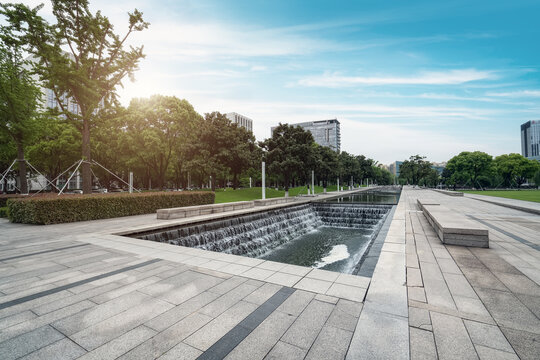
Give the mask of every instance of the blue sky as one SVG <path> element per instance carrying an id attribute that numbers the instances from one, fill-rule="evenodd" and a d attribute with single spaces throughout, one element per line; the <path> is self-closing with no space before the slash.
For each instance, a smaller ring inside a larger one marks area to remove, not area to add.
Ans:
<path id="1" fill-rule="evenodd" d="M 337 118 L 341 122 L 342 150 L 367 156 L 386 164 L 420 153 L 433 161 L 444 161 L 463 150 L 482 150 L 494 155 L 520 151 L 519 125 L 527 120 L 540 119 L 540 27 L 536 25 L 540 14 L 540 1 L 256 1 L 156 1 L 100 1 L 91 1 L 91 7 L 110 17 L 119 33 L 127 24 L 126 12 L 138 7 L 151 24 L 150 29 L 131 38 L 133 44 L 144 44 L 147 57 L 142 62 L 134 83 L 126 81 L 121 92 L 122 102 L 127 105 L 132 97 L 144 97 L 159 93 L 188 99 L 200 113 L 215 111 L 236 111 L 254 119 L 254 134 L 260 140 L 270 136 L 270 127 L 280 122 L 292 122 Z M 47 3 L 43 15 L 51 8 Z"/>

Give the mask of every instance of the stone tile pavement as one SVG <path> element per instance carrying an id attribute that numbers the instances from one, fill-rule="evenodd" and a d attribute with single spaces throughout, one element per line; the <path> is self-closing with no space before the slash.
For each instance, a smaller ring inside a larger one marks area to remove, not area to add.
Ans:
<path id="1" fill-rule="evenodd" d="M 174 224 L 175 221 L 156 220 L 154 215 L 46 226 L 16 225 L 0 220 L 0 359 L 210 359 L 226 357 L 230 359 L 301 359 L 514 358 L 538 358 L 540 303 L 539 299 L 540 261 L 538 254 L 540 219 L 536 216 L 467 198 L 453 198 L 430 191 L 405 189 L 395 212 L 372 278 L 352 276 L 296 266 L 137 240 L 115 235 L 136 227 Z M 416 205 L 417 197 L 432 197 L 490 227 L 491 249 L 458 248 L 442 245 Z"/>

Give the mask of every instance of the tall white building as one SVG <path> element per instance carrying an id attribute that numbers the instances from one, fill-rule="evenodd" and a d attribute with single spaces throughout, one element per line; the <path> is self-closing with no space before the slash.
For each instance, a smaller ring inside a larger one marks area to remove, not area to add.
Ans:
<path id="1" fill-rule="evenodd" d="M 252 132 L 253 120 L 243 115 L 239 114 L 235 112 L 230 112 L 225 114 L 228 119 L 233 123 L 237 124 L 238 126 L 243 127 L 249 131 Z"/>
<path id="2" fill-rule="evenodd" d="M 531 120 L 521 125 L 521 141 L 522 155 L 529 159 L 536 160 L 540 161 L 540 120 Z"/>

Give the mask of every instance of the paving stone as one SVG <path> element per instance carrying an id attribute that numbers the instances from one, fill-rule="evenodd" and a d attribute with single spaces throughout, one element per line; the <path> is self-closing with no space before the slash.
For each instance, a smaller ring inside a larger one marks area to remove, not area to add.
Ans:
<path id="1" fill-rule="evenodd" d="M 198 358 L 202 353 L 201 351 L 190 346 L 182 342 L 175 346 L 163 355 L 158 358 L 158 360 L 193 360 Z"/>
<path id="2" fill-rule="evenodd" d="M 513 352 L 511 353 L 502 351 L 487 347 L 481 346 L 476 346 L 476 350 L 480 359 L 481 360 L 519 360 L 519 357 Z"/>
<path id="3" fill-rule="evenodd" d="M 478 299 L 477 295 L 467 280 L 463 275 L 459 274 L 443 273 L 445 279 L 448 287 L 450 291 L 453 296 L 470 297 L 468 298 Z"/>
<path id="4" fill-rule="evenodd" d="M 349 331 L 354 332 L 363 306 L 361 303 L 340 299 L 336 306 L 334 308 L 326 324 L 334 327 Z"/>
<path id="5" fill-rule="evenodd" d="M 263 359 L 279 340 L 295 319 L 295 317 L 278 311 L 275 311 L 269 316 L 236 347 L 224 358 L 229 360 L 236 359 L 242 360 L 247 359 Z"/>
<path id="6" fill-rule="evenodd" d="M 465 317 L 464 314 L 472 314 L 479 315 L 483 317 L 490 318 L 491 316 L 487 310 L 482 302 L 477 298 L 464 297 L 455 295 L 454 300 L 458 309 L 462 315 L 462 317 Z"/>
<path id="7" fill-rule="evenodd" d="M 205 314 L 195 313 L 182 320 L 151 338 L 120 357 L 118 359 L 124 360 L 129 359 L 154 359 L 164 354 L 207 323 L 213 319 Z"/>
<path id="8" fill-rule="evenodd" d="M 421 274 L 420 269 L 411 268 L 407 268 L 407 286 L 414 287 L 423 287 L 422 277 Z"/>
<path id="9" fill-rule="evenodd" d="M 368 288 L 370 284 L 371 280 L 371 278 L 363 276 L 353 275 L 349 274 L 345 274 L 341 273 L 335 281 L 335 283 L 353 286 L 364 288 Z"/>
<path id="10" fill-rule="evenodd" d="M 46 359 L 65 360 L 69 360 L 76 359 L 85 354 L 87 352 L 68 338 L 64 338 L 52 344 L 42 348 L 25 356 L 19 359 L 24 360 L 39 360 Z"/>
<path id="11" fill-rule="evenodd" d="M 269 277 L 275 273 L 275 271 L 268 270 L 259 268 L 250 268 L 250 269 L 240 274 L 242 276 L 253 279 L 260 280 L 264 280 Z"/>
<path id="12" fill-rule="evenodd" d="M 519 357 L 523 360 L 534 360 L 538 359 L 538 354 L 540 354 L 540 335 L 537 333 L 533 333 L 512 329 L 505 327 L 500 328 L 508 340 Z"/>
<path id="13" fill-rule="evenodd" d="M 303 349 L 287 343 L 279 341 L 272 349 L 264 359 L 267 360 L 280 360 L 284 359 L 291 360 L 297 359 L 300 360 L 305 358 L 307 350 Z"/>
<path id="14" fill-rule="evenodd" d="M 468 320 L 464 320 L 467 329 L 470 337 L 473 344 L 488 347 L 495 349 L 512 353 L 514 352 L 513 349 L 499 328 L 496 326 Z"/>
<path id="15" fill-rule="evenodd" d="M 432 359 L 437 359 L 437 353 L 435 345 L 433 334 L 431 331 L 422 330 L 414 327 L 410 327 L 410 356 L 411 360 Z"/>
<path id="16" fill-rule="evenodd" d="M 280 311 L 293 316 L 299 316 L 313 299 L 315 296 L 315 294 L 307 291 L 297 290 L 288 297 L 275 311 Z"/>
<path id="17" fill-rule="evenodd" d="M 496 272 L 494 274 L 508 289 L 514 293 L 519 294 L 523 294 L 533 296 L 540 298 L 540 286 L 531 280 L 527 277 L 521 274 L 512 274 Z"/>
<path id="18" fill-rule="evenodd" d="M 409 287 L 407 288 L 408 292 L 408 296 L 409 300 L 417 301 L 422 302 L 427 302 L 427 301 L 423 287 Z"/>
<path id="19" fill-rule="evenodd" d="M 276 272 L 265 280 L 265 281 L 277 284 L 279 285 L 291 287 L 295 285 L 298 281 L 302 279 L 302 277 L 300 276 L 294 275 L 278 272 Z"/>
<path id="20" fill-rule="evenodd" d="M 245 301 L 260 305 L 262 304 L 274 295 L 278 291 L 283 287 L 275 284 L 267 283 L 257 289 L 244 298 Z"/>
<path id="21" fill-rule="evenodd" d="M 417 253 L 406 253 L 406 263 L 407 267 L 415 268 L 419 268 L 419 264 L 417 255 L 415 254 Z M 413 249 L 415 249 L 414 246 Z"/>
<path id="22" fill-rule="evenodd" d="M 270 261 L 265 261 L 255 266 L 258 268 L 260 268 L 273 271 L 279 271 L 287 265 L 288 264 L 278 262 Z"/>
<path id="23" fill-rule="evenodd" d="M 336 327 L 325 325 L 307 354 L 306 359 L 313 360 L 340 359 L 344 359 L 353 333 Z"/>
<path id="24" fill-rule="evenodd" d="M 425 263 L 421 262 L 421 267 L 424 283 L 424 290 L 425 290 L 428 303 L 437 306 L 446 307 L 452 309 L 456 309 L 454 302 L 444 279 L 444 278 L 437 265 L 429 263 Z"/>
<path id="25" fill-rule="evenodd" d="M 305 277 L 310 278 L 332 282 L 336 281 L 339 275 L 339 273 L 331 271 L 316 269 L 314 269 L 308 273 Z"/>
<path id="26" fill-rule="evenodd" d="M 219 297 L 219 294 L 208 291 L 206 291 L 171 309 L 153 318 L 145 323 L 146 326 L 157 331 L 161 331 L 167 328 L 210 303 Z"/>
<path id="27" fill-rule="evenodd" d="M 257 289 L 255 286 L 246 284 L 244 283 L 218 298 L 202 308 L 199 312 L 205 314 L 214 318 L 218 316 L 228 309 L 233 306 L 241 300 L 247 297 L 251 294 Z"/>
<path id="28" fill-rule="evenodd" d="M 17 324 L 36 318 L 37 316 L 36 314 L 30 311 L 23 311 L 23 312 L 11 315 L 0 319 L 0 330 L 4 329 Z"/>
<path id="29" fill-rule="evenodd" d="M 367 289 L 363 288 L 346 285 L 335 283 L 333 283 L 327 291 L 326 294 L 332 296 L 358 302 L 362 302 L 364 300 Z"/>
<path id="30" fill-rule="evenodd" d="M 513 329 L 526 331 L 534 333 L 539 332 L 540 326 L 540 320 L 511 293 L 493 290 L 477 288 L 477 292 L 480 298 L 487 309 L 500 326 L 508 327 Z"/>
<path id="31" fill-rule="evenodd" d="M 540 318 L 540 301 L 539 297 L 521 294 L 514 294 L 527 308 L 539 318 Z"/>
<path id="32" fill-rule="evenodd" d="M 460 269 L 454 261 L 453 259 L 445 258 L 438 258 L 437 261 L 442 273 L 456 274 L 460 274 L 461 275 L 462 273 Z"/>
<path id="33" fill-rule="evenodd" d="M 281 339 L 281 340 L 304 349 L 308 350 L 317 336 L 327 319 L 330 315 L 334 308 L 334 306 L 330 304 L 314 300 L 306 308 Z"/>
<path id="34" fill-rule="evenodd" d="M 472 268 L 468 268 L 460 267 L 469 282 L 474 288 L 483 288 L 496 290 L 503 291 L 508 291 L 508 288 L 497 278 L 490 272 L 486 268 L 478 269 Z"/>
<path id="35" fill-rule="evenodd" d="M 252 268 L 248 266 L 240 264 L 233 264 L 229 263 L 229 264 L 219 269 L 220 272 L 229 274 L 234 275 L 239 275 Z"/>
<path id="36" fill-rule="evenodd" d="M 436 346 L 439 358 L 440 360 L 451 359 L 478 359 L 475 349 L 469 337 L 462 320 L 459 318 L 434 312 L 430 312 L 431 317 Z"/>
<path id="37" fill-rule="evenodd" d="M 309 273 L 312 269 L 307 267 L 292 265 L 288 264 L 290 265 L 287 265 L 278 271 L 294 275 L 303 276 L 304 276 Z"/>
<path id="38" fill-rule="evenodd" d="M 242 277 L 234 276 L 215 286 L 209 289 L 208 291 L 213 292 L 219 294 L 224 294 L 230 291 L 238 286 L 243 283 L 247 281 L 247 279 Z"/>
<path id="39" fill-rule="evenodd" d="M 58 341 L 65 337 L 58 331 L 47 325 L 16 337 L 0 343 L 0 359 L 5 360 L 16 359 L 28 354 L 57 341 Z"/>
<path id="40" fill-rule="evenodd" d="M 135 328 L 97 348 L 87 353 L 83 356 L 78 359 L 80 360 L 113 360 L 129 351 L 143 342 L 157 334 L 157 332 L 143 325 L 142 325 Z"/>
<path id="41" fill-rule="evenodd" d="M 214 319 L 190 336 L 184 340 L 185 343 L 199 350 L 205 351 L 239 323 L 251 313 L 259 307 L 254 304 L 242 301 L 239 301 L 229 309 Z"/>
<path id="42" fill-rule="evenodd" d="M 407 318 L 379 312 L 371 310 L 366 303 L 360 316 L 358 324 L 353 336 L 346 358 L 347 360 L 368 359 L 406 359 L 409 355 L 409 344 L 408 325 Z"/>
<path id="43" fill-rule="evenodd" d="M 336 305 L 339 300 L 339 298 L 322 294 L 316 294 L 315 297 L 315 299 L 321 301 L 331 303 Z"/>
<path id="44" fill-rule="evenodd" d="M 332 282 L 308 278 L 304 278 L 298 282 L 294 287 L 298 289 L 320 293 L 324 294 L 329 289 L 332 284 Z"/>
<path id="45" fill-rule="evenodd" d="M 131 308 L 123 313 L 116 315 L 106 320 L 91 326 L 70 336 L 71 339 L 87 350 L 90 351 L 116 338 L 173 307 L 171 304 L 153 298 L 151 301 Z"/>
<path id="46" fill-rule="evenodd" d="M 146 302 L 152 301 L 152 297 L 138 292 L 133 292 L 135 293 L 125 295 L 98 306 L 93 307 L 85 311 L 79 312 L 73 315 L 54 322 L 52 325 L 62 333 L 68 336 L 78 332 L 90 326 L 110 318 L 128 309 Z"/>
<path id="47" fill-rule="evenodd" d="M 412 327 L 420 328 L 420 329 L 432 331 L 431 318 L 430 320 L 429 310 L 413 307 L 409 307 L 409 325 Z"/>

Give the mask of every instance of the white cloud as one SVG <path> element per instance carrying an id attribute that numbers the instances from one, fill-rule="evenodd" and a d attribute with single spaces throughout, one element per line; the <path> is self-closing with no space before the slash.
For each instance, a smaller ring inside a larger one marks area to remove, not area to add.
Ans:
<path id="1" fill-rule="evenodd" d="M 456 85 L 481 80 L 491 80 L 496 78 L 495 71 L 481 71 L 473 69 L 464 69 L 460 70 L 434 71 L 420 73 L 415 76 L 390 76 L 376 77 L 354 76 L 344 76 L 337 73 L 326 73 L 322 75 L 307 77 L 298 81 L 297 85 L 312 87 L 329 87 L 333 88 L 357 86 L 358 85 Z"/>
<path id="2" fill-rule="evenodd" d="M 540 90 L 520 90 L 522 91 L 501 92 L 494 92 L 485 94 L 488 96 L 497 97 L 508 97 L 512 98 L 527 97 L 540 97 Z"/>

